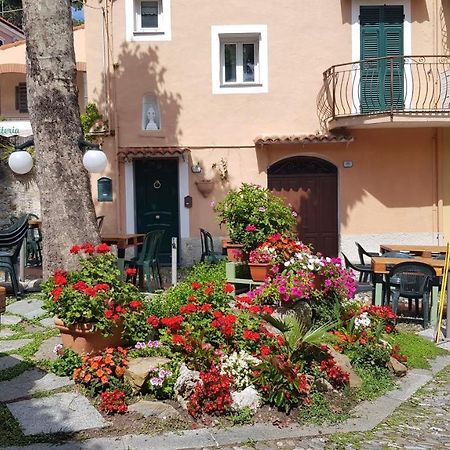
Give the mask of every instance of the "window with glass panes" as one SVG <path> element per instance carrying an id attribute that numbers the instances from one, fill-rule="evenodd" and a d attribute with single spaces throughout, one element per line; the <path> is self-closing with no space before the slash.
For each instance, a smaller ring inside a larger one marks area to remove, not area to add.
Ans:
<path id="1" fill-rule="evenodd" d="M 259 83 L 258 64 L 258 41 L 254 39 L 242 41 L 221 40 L 222 78 L 222 84 Z"/>
<path id="2" fill-rule="evenodd" d="M 149 29 L 156 29 L 160 27 L 160 16 L 161 10 L 159 1 L 139 1 L 137 7 L 137 28 L 142 30 Z"/>

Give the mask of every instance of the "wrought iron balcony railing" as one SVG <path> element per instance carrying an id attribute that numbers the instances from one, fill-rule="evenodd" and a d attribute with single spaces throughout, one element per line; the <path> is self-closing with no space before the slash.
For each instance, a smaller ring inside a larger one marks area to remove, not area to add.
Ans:
<path id="1" fill-rule="evenodd" d="M 450 114 L 450 56 L 392 56 L 388 57 L 368 59 L 350 63 L 335 65 L 326 70 L 323 75 L 323 85 L 317 100 L 319 117 L 323 123 L 342 117 L 388 114 L 392 116 L 399 114 L 427 114 L 431 113 Z"/>

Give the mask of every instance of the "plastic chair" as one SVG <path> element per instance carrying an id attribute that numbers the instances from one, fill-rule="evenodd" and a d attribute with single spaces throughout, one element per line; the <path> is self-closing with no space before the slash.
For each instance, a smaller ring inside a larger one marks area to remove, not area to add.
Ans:
<path id="1" fill-rule="evenodd" d="M 9 233 L 3 232 L 0 233 L 0 269 L 10 274 L 14 294 L 18 300 L 21 296 L 20 289 L 15 267 L 17 263 L 23 241 L 27 235 L 28 229 L 28 215 L 24 215 L 18 222 L 20 223 Z"/>
<path id="2" fill-rule="evenodd" d="M 98 231 L 101 232 L 102 230 L 104 220 L 105 216 L 103 215 L 101 216 L 97 216 L 96 219 Z"/>
<path id="3" fill-rule="evenodd" d="M 160 269 L 158 256 L 159 250 L 165 230 L 153 230 L 147 233 L 139 256 L 130 260 L 125 261 L 125 265 L 131 268 L 138 268 L 140 287 L 143 287 L 144 279 L 146 279 L 147 289 L 148 292 L 152 292 L 152 281 L 154 282 L 156 289 L 162 289 L 162 279 Z M 134 281 L 137 279 L 134 276 Z"/>
<path id="4" fill-rule="evenodd" d="M 395 314 L 398 310 L 399 297 L 407 298 L 409 301 L 416 300 L 416 316 L 418 316 L 419 306 L 419 300 L 422 299 L 423 325 L 425 329 L 428 325 L 430 304 L 429 300 L 432 284 L 436 277 L 436 273 L 433 267 L 427 264 L 419 262 L 404 262 L 396 265 L 391 269 L 387 277 L 386 284 L 386 290 L 390 298 L 391 285 L 390 280 L 396 277 L 399 281 L 399 285 L 394 288 L 392 295 L 392 308 Z"/>
<path id="5" fill-rule="evenodd" d="M 359 272 L 359 282 L 367 282 L 367 280 L 371 279 L 372 273 L 372 269 L 371 265 L 359 264 L 355 264 L 351 263 L 347 256 L 343 253 L 342 253 L 345 263 L 345 265 L 347 269 L 351 269 L 357 272 Z"/>
<path id="6" fill-rule="evenodd" d="M 200 262 L 204 262 L 205 261 L 211 263 L 216 263 L 225 257 L 220 253 L 214 251 L 214 246 L 212 236 L 210 233 L 202 228 L 200 228 L 200 233 L 202 252 Z"/>
<path id="7" fill-rule="evenodd" d="M 42 251 L 41 247 L 42 237 L 41 229 L 38 227 L 36 228 L 30 228 L 27 233 L 27 261 L 28 265 L 32 260 L 34 265 L 38 266 L 42 266 Z M 37 215 L 33 214 L 29 214 L 29 218 L 40 219 Z"/>
<path id="8" fill-rule="evenodd" d="M 355 242 L 355 243 L 357 247 L 361 266 L 365 266 L 368 269 L 372 269 L 371 268 L 371 263 L 366 263 L 365 259 L 364 261 L 364 256 L 369 257 L 369 262 L 372 257 L 379 256 L 379 253 L 375 252 L 368 252 L 357 242 Z M 371 282 L 371 274 L 372 274 L 371 270 L 370 271 L 369 273 L 365 272 L 360 272 L 359 278 L 359 282 Z"/>

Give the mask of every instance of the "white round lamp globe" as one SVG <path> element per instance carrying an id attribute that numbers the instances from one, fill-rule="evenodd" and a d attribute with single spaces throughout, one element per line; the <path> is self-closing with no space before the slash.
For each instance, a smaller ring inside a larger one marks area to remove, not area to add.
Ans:
<path id="1" fill-rule="evenodd" d="M 33 159 L 31 155 L 26 151 L 15 151 L 8 157 L 8 164 L 10 168 L 14 173 L 19 174 L 26 174 L 32 169 L 33 165 Z"/>
<path id="2" fill-rule="evenodd" d="M 107 158 L 105 154 L 102 150 L 92 149 L 88 149 L 85 153 L 83 157 L 83 164 L 86 169 L 91 173 L 99 173 L 104 171 L 107 165 Z"/>

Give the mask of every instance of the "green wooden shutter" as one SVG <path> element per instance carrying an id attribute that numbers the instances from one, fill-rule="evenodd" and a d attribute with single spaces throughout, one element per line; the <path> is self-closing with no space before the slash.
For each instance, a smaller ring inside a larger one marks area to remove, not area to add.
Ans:
<path id="1" fill-rule="evenodd" d="M 366 60 L 372 58 L 382 58 L 386 56 L 403 56 L 403 6 L 362 6 L 360 10 L 361 44 L 361 60 Z M 392 62 L 392 67 L 390 60 L 369 61 L 361 62 L 360 85 L 360 105 L 362 113 L 376 112 L 390 110 L 391 106 L 395 109 L 403 109 L 403 58 L 395 58 Z"/>

